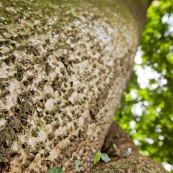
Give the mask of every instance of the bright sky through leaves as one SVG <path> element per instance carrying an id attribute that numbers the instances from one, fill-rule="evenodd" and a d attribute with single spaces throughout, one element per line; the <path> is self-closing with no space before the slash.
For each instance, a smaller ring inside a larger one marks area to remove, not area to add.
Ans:
<path id="1" fill-rule="evenodd" d="M 172 104 L 173 96 L 173 0 L 154 0 L 148 11 L 148 18 L 139 49 L 135 58 L 135 62 L 136 64 L 128 87 L 124 94 L 124 99 L 121 107 L 115 118 L 119 122 L 123 128 L 127 130 L 134 140 L 143 154 L 150 157 L 158 162 L 162 163 L 167 170 L 173 170 L 173 155 L 172 151 L 173 145 L 173 108 Z"/>

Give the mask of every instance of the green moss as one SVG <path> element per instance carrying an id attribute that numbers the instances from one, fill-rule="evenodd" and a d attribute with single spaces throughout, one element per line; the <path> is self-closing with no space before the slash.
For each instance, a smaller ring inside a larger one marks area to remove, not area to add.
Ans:
<path id="1" fill-rule="evenodd" d="M 107 164 L 100 165 L 92 169 L 94 170 L 90 171 L 93 173 L 100 173 L 101 171 L 106 172 L 112 173 L 117 172 L 124 172 L 122 173 L 131 172 L 140 172 L 144 173 L 153 172 L 163 173 L 167 173 L 167 172 L 162 166 L 147 158 L 143 157 L 139 158 L 140 156 L 135 157 L 137 158 L 131 158 L 124 160 L 119 160 L 110 162 Z"/>

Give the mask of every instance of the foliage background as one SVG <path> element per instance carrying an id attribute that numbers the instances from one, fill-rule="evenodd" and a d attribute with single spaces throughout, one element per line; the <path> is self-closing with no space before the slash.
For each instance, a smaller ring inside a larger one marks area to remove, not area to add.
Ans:
<path id="1" fill-rule="evenodd" d="M 142 153 L 147 156 L 148 156 L 161 163 L 168 168 L 173 170 L 173 147 L 173 0 L 154 0 L 148 11 L 147 22 L 142 38 L 140 47 L 135 60 L 136 62 L 132 76 L 127 89 L 124 94 L 124 98 L 120 109 L 115 118 L 121 125 L 132 137 Z"/>

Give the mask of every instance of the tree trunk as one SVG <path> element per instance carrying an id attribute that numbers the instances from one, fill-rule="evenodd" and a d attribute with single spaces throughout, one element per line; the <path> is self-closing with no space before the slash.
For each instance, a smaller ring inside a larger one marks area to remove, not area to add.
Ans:
<path id="1" fill-rule="evenodd" d="M 48 168 L 56 165 L 62 167 L 66 173 L 75 172 L 74 160 L 79 160 L 82 166 L 84 172 L 88 172 L 93 165 L 93 159 L 96 152 L 101 149 L 108 130 L 112 122 L 112 119 L 120 102 L 122 94 L 130 75 L 133 64 L 133 60 L 145 19 L 145 15 L 148 4 L 147 0 L 109 0 L 105 1 L 93 0 L 69 0 L 65 1 L 61 0 L 1 0 L 0 5 L 1 16 L 0 21 L 0 99 L 0 172 L 11 173 L 44 173 Z"/>

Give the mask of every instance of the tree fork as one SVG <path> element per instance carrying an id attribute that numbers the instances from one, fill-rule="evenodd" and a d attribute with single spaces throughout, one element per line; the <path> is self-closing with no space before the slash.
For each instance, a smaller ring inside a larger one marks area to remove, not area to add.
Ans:
<path id="1" fill-rule="evenodd" d="M 141 32 L 145 22 L 145 16 L 148 5 L 149 4 L 147 0 L 100 1 L 90 0 L 85 1 L 79 0 L 58 1 L 34 0 L 1 0 L 0 5 L 0 120 L 0 172 L 11 173 L 44 173 L 49 168 L 56 165 L 62 167 L 66 173 L 75 172 L 74 160 L 79 160 L 82 166 L 84 172 L 89 172 L 93 164 L 93 159 L 96 152 L 101 149 L 108 130 L 112 122 L 112 118 L 118 107 L 122 94 L 130 75 L 132 69 L 134 56 L 140 39 Z"/>
<path id="2" fill-rule="evenodd" d="M 106 136 L 104 144 L 102 148 L 102 153 L 106 153 L 110 156 L 111 160 L 109 163 L 100 163 L 94 167 L 93 167 L 91 172 L 94 173 L 100 173 L 104 172 L 115 173 L 138 173 L 142 172 L 147 173 L 155 173 L 153 172 L 160 173 L 165 173 L 167 172 L 161 165 L 150 159 L 141 155 L 138 150 L 137 147 L 127 133 L 115 122 L 113 122 L 109 129 L 107 136 Z"/>

